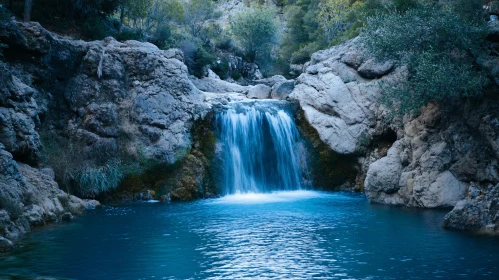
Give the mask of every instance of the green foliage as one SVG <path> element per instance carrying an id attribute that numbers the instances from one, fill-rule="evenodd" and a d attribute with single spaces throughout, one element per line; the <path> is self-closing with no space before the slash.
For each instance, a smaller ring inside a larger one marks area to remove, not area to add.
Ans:
<path id="1" fill-rule="evenodd" d="M 312 53 L 316 51 L 327 47 L 327 41 L 323 33 L 317 20 L 317 15 L 319 11 L 318 1 L 306 0 L 299 0 L 293 5 L 291 5 L 286 8 L 286 16 L 288 19 L 288 23 L 286 27 L 286 32 L 282 43 L 280 47 L 279 56 L 280 60 L 285 61 L 289 61 L 290 63 L 301 64 L 309 60 Z"/>
<path id="2" fill-rule="evenodd" d="M 182 23 L 187 27 L 187 29 L 193 37 L 198 36 L 201 31 L 205 28 L 209 21 L 220 16 L 220 15 L 215 13 L 215 6 L 212 0 L 191 0 L 183 2 L 183 11 L 184 11 Z"/>
<path id="3" fill-rule="evenodd" d="M 184 53 L 184 61 L 188 68 L 190 74 L 194 75 L 199 78 L 205 77 L 206 72 L 206 66 L 213 64 L 215 61 L 216 57 L 208 51 L 204 45 L 199 42 L 193 42 L 193 40 L 185 40 L 180 43 L 180 48 Z"/>
<path id="4" fill-rule="evenodd" d="M 121 162 L 116 160 L 112 160 L 99 167 L 89 166 L 83 168 L 83 169 L 74 174 L 69 175 L 73 178 L 77 193 L 81 196 L 86 197 L 94 197 L 98 194 L 108 192 L 117 188 L 124 176 Z"/>
<path id="5" fill-rule="evenodd" d="M 93 17 L 109 15 L 113 13 L 117 8 L 121 0 L 88 0 L 84 1 L 78 0 L 52 0 L 36 1 L 33 1 L 33 20 L 42 21 L 53 21 L 62 19 L 66 19 L 79 22 Z"/>
<path id="6" fill-rule="evenodd" d="M 106 20 L 99 17 L 91 17 L 83 22 L 81 29 L 82 35 L 86 38 L 90 40 L 99 40 L 105 38 L 105 37 L 113 35 L 112 31 L 106 25 Z"/>
<path id="7" fill-rule="evenodd" d="M 451 0 L 449 5 L 454 12 L 464 18 L 470 21 L 482 21 L 486 16 L 486 12 L 483 7 L 490 4 L 494 3 L 489 0 Z"/>
<path id="8" fill-rule="evenodd" d="M 135 40 L 136 40 L 140 41 L 143 37 L 142 33 L 138 30 L 132 29 L 127 29 L 123 30 L 116 35 L 116 39 L 120 41 Z"/>
<path id="9" fill-rule="evenodd" d="M 383 84 L 384 95 L 381 101 L 400 114 L 419 112 L 420 107 L 430 102 L 452 101 L 465 96 L 478 95 L 487 81 L 484 74 L 477 68 L 474 62 L 476 57 L 481 53 L 485 35 L 485 23 L 480 25 L 466 20 L 439 5 L 429 5 L 425 4 L 404 13 L 395 12 L 376 15 L 368 18 L 366 26 L 361 36 L 361 40 L 369 54 L 381 61 L 389 59 L 394 59 L 407 66 L 409 82 L 397 84 Z"/>
<path id="10" fill-rule="evenodd" d="M 250 9 L 237 14 L 230 22 L 230 26 L 232 33 L 237 41 L 244 50 L 247 58 L 252 62 L 256 62 L 262 70 L 269 66 L 269 61 L 271 61 L 271 52 L 273 47 L 277 45 L 279 37 L 278 30 L 279 30 L 278 23 L 275 19 L 275 12 L 271 9 Z"/>
<path id="11" fill-rule="evenodd" d="M 484 39 L 483 26 L 467 22 L 458 16 L 439 6 L 433 5 L 426 5 L 420 8 L 410 10 L 405 13 L 398 13 L 380 14 L 368 18 L 367 23 L 362 36 L 362 41 L 366 46 L 369 53 L 380 59 L 395 58 L 401 60 L 409 58 L 420 52 L 432 50 L 437 52 L 448 53 L 456 49 L 466 51 L 470 53 L 476 53 L 480 44 Z"/>
<path id="12" fill-rule="evenodd" d="M 222 59 L 215 62 L 214 62 L 211 68 L 220 78 L 225 80 L 229 77 L 229 73 L 230 69 L 228 60 L 225 58 Z"/>
<path id="13" fill-rule="evenodd" d="M 231 74 L 231 78 L 236 81 L 240 79 L 241 77 L 242 79 L 242 75 L 239 70 L 235 69 L 233 70 L 232 70 Z"/>
<path id="14" fill-rule="evenodd" d="M 328 41 L 332 41 L 337 35 L 342 33 L 347 30 L 347 18 L 350 13 L 351 6 L 349 0 L 323 0 L 319 5 L 320 10 L 318 14 L 318 20 L 322 29 L 324 30 L 326 37 Z"/>

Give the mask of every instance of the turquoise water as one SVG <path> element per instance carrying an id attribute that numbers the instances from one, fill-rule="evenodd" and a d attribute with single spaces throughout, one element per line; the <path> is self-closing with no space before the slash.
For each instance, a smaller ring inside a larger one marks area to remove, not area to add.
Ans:
<path id="1" fill-rule="evenodd" d="M 82 279 L 289 279 L 499 279 L 499 238 L 472 235 L 442 230 L 441 226 L 445 211 L 411 210 L 370 204 L 362 194 L 298 191 L 272 194 L 244 195 L 186 203 L 146 203 L 104 208 L 92 211 L 68 224 L 59 224 L 34 231 L 24 241 L 24 246 L 9 255 L 0 255 L 0 275 L 30 275 Z"/>

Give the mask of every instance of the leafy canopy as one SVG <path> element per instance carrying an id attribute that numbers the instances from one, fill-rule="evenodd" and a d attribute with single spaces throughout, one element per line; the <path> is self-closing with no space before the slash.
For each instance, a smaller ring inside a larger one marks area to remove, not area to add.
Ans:
<path id="1" fill-rule="evenodd" d="M 238 14 L 230 21 L 230 28 L 235 38 L 240 44 L 245 51 L 248 58 L 251 62 L 260 61 L 268 57 L 273 46 L 275 46 L 278 42 L 278 32 L 279 28 L 277 22 L 274 18 L 276 13 L 271 9 L 266 9 L 259 8 L 255 9 L 249 9 Z"/>
<path id="2" fill-rule="evenodd" d="M 416 8 L 408 9 L 405 13 L 395 12 L 374 15 L 367 18 L 367 22 L 360 39 L 368 54 L 381 61 L 394 59 L 407 66 L 408 76 L 408 82 L 399 84 L 385 84 L 383 96 L 381 101 L 401 114 L 418 112 L 422 106 L 430 102 L 454 101 L 461 97 L 478 95 L 487 82 L 485 75 L 475 66 L 475 59 L 483 50 L 485 35 L 485 25 L 469 21 L 438 4 L 423 4 Z"/>

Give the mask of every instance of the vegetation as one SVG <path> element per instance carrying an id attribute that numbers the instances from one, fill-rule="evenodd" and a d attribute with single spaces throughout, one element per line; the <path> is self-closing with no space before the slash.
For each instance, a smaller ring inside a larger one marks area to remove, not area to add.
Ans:
<path id="1" fill-rule="evenodd" d="M 409 79 L 407 83 L 384 85 L 384 94 L 382 100 L 390 108 L 394 108 L 401 114 L 416 112 L 424 105 L 430 102 L 450 101 L 460 97 L 480 94 L 487 81 L 484 74 L 475 66 L 475 59 L 483 50 L 485 35 L 484 31 L 485 23 L 470 21 L 445 7 L 437 4 L 422 4 L 418 7 L 408 9 L 405 13 L 395 12 L 374 15 L 368 18 L 361 39 L 369 54 L 380 60 L 394 59 L 407 67 Z"/>
<path id="2" fill-rule="evenodd" d="M 32 6 L 31 18 L 66 31 L 78 26 L 77 32 L 88 39 L 101 39 L 107 36 L 113 36 L 120 40 L 132 39 L 151 42 L 163 49 L 175 47 L 183 51 L 190 74 L 204 78 L 209 67 L 223 79 L 238 79 L 246 74 L 229 62 L 233 55 L 240 56 L 247 62 L 255 62 L 266 75 L 281 74 L 290 77 L 290 64 L 305 64 L 314 52 L 343 42 L 360 34 L 369 54 L 380 60 L 393 59 L 406 66 L 411 78 L 408 84 L 400 85 L 383 85 L 385 90 L 384 102 L 403 113 L 415 111 L 425 103 L 478 94 L 487 81 L 474 62 L 481 50 L 485 20 L 483 6 L 495 4 L 487 0 L 273 0 L 245 0 L 249 8 L 231 17 L 227 26 L 221 26 L 217 9 L 218 1 L 214 0 L 63 0 L 32 1 L 12 0 L 7 4 L 19 17 Z"/>
<path id="3" fill-rule="evenodd" d="M 235 38 L 240 44 L 250 62 L 257 62 L 261 67 L 266 68 L 269 66 L 266 62 L 271 60 L 272 51 L 273 47 L 277 45 L 278 41 L 278 24 L 274 18 L 275 12 L 271 9 L 265 9 L 260 8 L 256 9 L 252 9 L 238 13 L 230 23 L 231 30 Z"/>

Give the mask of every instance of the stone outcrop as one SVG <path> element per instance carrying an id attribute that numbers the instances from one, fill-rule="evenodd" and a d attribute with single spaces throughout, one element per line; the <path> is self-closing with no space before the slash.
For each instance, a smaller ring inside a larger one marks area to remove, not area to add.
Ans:
<path id="1" fill-rule="evenodd" d="M 465 200 L 459 201 L 451 212 L 447 214 L 444 220 L 444 228 L 455 230 L 476 231 L 486 233 L 499 234 L 499 185 L 490 185 L 485 189 L 481 189 L 480 187 L 470 186 Z"/>
<path id="2" fill-rule="evenodd" d="M 250 87 L 248 86 L 242 86 L 238 84 L 228 82 L 220 79 L 207 77 L 202 79 L 199 79 L 195 77 L 191 76 L 192 83 L 200 90 L 205 92 L 216 93 L 226 93 L 230 92 L 237 93 L 242 93 L 246 94 Z"/>
<path id="3" fill-rule="evenodd" d="M 21 49 L 26 55 L 31 55 L 35 61 L 12 60 L 11 68 L 24 68 L 28 74 L 20 78 L 13 71 L 7 72 L 9 81 L 7 90 L 28 99 L 36 95 L 32 80 L 47 84 L 48 88 L 43 88 L 45 99 L 52 98 L 48 114 L 54 128 L 60 128 L 58 132 L 74 137 L 86 143 L 90 151 L 97 146 L 108 151 L 116 151 L 119 147 L 119 139 L 125 136 L 128 140 L 128 147 L 139 149 L 146 157 L 172 163 L 186 155 L 191 146 L 190 129 L 193 120 L 203 117 L 208 110 L 204 103 L 204 96 L 189 80 L 182 53 L 177 50 L 160 50 L 152 44 L 133 41 L 120 43 L 111 38 L 100 41 L 88 42 L 68 40 L 48 32 L 36 23 L 22 23 L 11 21 L 3 26 L 0 39 L 10 46 Z M 37 137 L 26 133 L 22 129 L 34 126 L 30 119 L 36 119 L 36 105 L 33 101 L 32 110 L 17 107 L 16 111 L 24 110 L 29 119 L 20 119 L 16 114 L 4 112 L 2 120 L 6 125 L 2 132 L 4 135 L 13 135 L 12 130 L 16 130 L 17 144 L 30 145 L 31 149 L 21 149 L 25 152 L 38 149 Z M 3 144 L 14 154 L 23 147 L 12 147 L 11 136 Z M 14 124 L 22 127 L 20 129 L 11 128 Z"/>
<path id="4" fill-rule="evenodd" d="M 307 119 L 313 127 L 317 129 L 322 140 L 338 153 L 343 154 L 354 154 L 360 149 L 364 142 L 368 141 L 373 135 L 379 134 L 382 128 L 376 126 L 381 122 L 383 112 L 375 101 L 375 97 L 378 92 L 378 80 L 368 80 L 362 77 L 356 69 L 350 66 L 360 66 L 362 61 L 356 62 L 350 61 L 363 59 L 360 51 L 356 49 L 356 40 L 340 46 L 316 53 L 312 56 L 312 60 L 304 73 L 298 77 L 296 85 L 290 97 L 299 101 Z M 398 78 L 399 73 L 395 71 L 383 79 L 394 79 Z"/>
<path id="5" fill-rule="evenodd" d="M 369 200 L 376 203 L 428 208 L 455 206 L 460 200 L 464 199 L 470 183 L 483 184 L 490 182 L 499 182 L 499 165 L 497 120 L 498 102 L 493 100 L 468 101 L 445 110 L 434 104 L 426 106 L 418 117 L 406 116 L 400 123 L 384 121 L 389 111 L 376 101 L 380 95 L 380 82 L 404 82 L 407 78 L 407 72 L 404 67 L 396 66 L 392 61 L 380 62 L 367 58 L 355 39 L 342 45 L 315 53 L 304 73 L 297 79 L 297 83 L 290 97 L 299 101 L 307 120 L 317 131 L 321 139 L 339 154 L 359 157 L 359 173 L 357 177 L 357 185 L 362 186 Z M 379 141 L 387 138 L 390 133 L 394 135 L 391 148 L 386 152 L 380 152 Z"/>
<path id="6" fill-rule="evenodd" d="M 50 157 L 62 155 L 73 162 L 60 162 L 61 167 L 68 164 L 84 167 L 91 160 L 104 163 L 106 159 L 118 158 L 124 154 L 136 161 L 143 160 L 160 164 L 171 164 L 183 160 L 190 153 L 193 143 L 191 130 L 195 121 L 203 118 L 210 109 L 205 102 L 205 96 L 189 79 L 182 52 L 175 50 L 161 50 L 152 44 L 129 41 L 122 43 L 110 38 L 100 41 L 88 42 L 71 40 L 49 32 L 36 23 L 23 23 L 12 20 L 0 23 L 0 42 L 9 46 L 0 65 L 0 237 L 0 247 L 5 248 L 31 227 L 60 220 L 68 220 L 89 207 L 89 203 L 61 191 L 54 179 L 54 172 L 44 167 Z M 45 145 L 51 138 L 64 139 L 68 144 L 51 143 L 49 149 Z"/>
<path id="7" fill-rule="evenodd" d="M 96 201 L 85 201 L 62 191 L 54 180 L 54 172 L 50 169 L 37 169 L 25 164 L 18 163 L 14 160 L 12 155 L 6 151 L 4 146 L 0 143 L 0 251 L 11 249 L 22 234 L 30 230 L 31 227 L 43 225 L 47 223 L 61 221 L 65 216 L 80 215 L 86 209 L 92 209 L 100 204 Z"/>

